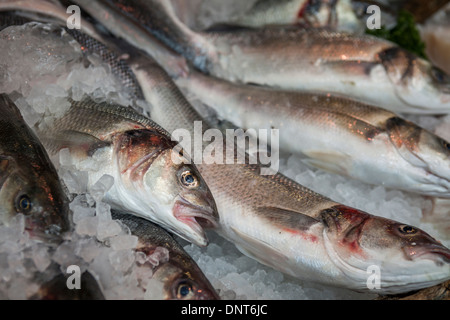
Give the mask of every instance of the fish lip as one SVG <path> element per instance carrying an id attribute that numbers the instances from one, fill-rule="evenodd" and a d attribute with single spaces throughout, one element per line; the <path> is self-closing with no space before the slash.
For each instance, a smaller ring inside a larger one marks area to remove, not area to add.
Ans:
<path id="1" fill-rule="evenodd" d="M 198 206 L 189 202 L 181 196 L 175 203 L 173 211 L 174 216 L 177 220 L 181 221 L 189 226 L 193 230 L 198 234 L 206 238 L 204 230 L 207 229 L 214 229 L 218 228 L 219 224 L 215 212 L 212 208 Z"/>
<path id="2" fill-rule="evenodd" d="M 405 248 L 407 255 L 409 259 L 413 260 L 421 258 L 427 258 L 433 260 L 437 262 L 442 262 L 450 264 L 450 250 L 442 245 L 438 244 L 429 244 L 425 245 L 421 245 L 418 249 L 415 245 L 410 245 Z M 440 260 L 438 261 L 438 257 Z"/>

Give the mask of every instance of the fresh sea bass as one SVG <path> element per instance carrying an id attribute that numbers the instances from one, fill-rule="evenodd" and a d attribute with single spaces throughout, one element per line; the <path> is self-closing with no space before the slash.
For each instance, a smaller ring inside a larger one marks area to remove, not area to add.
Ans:
<path id="1" fill-rule="evenodd" d="M 367 292 L 367 269 L 372 265 L 380 266 L 381 275 L 381 289 L 375 291 L 380 294 L 405 292 L 430 286 L 450 279 L 450 251 L 429 235 L 417 228 L 376 216 L 348 207 L 316 193 L 280 174 L 260 175 L 261 166 L 248 164 L 209 164 L 205 161 L 197 166 L 211 190 L 217 205 L 220 219 L 219 233 L 232 242 L 244 253 L 262 263 L 300 279 Z M 131 64 L 146 97 L 153 105 L 152 118 L 172 132 L 177 129 L 183 128 L 194 134 L 193 122 L 202 120 L 169 77 L 156 63 L 137 59 Z"/>
<path id="2" fill-rule="evenodd" d="M 0 137 L 0 211 L 1 223 L 7 225 L 11 218 L 18 214 L 23 214 L 25 218 L 25 229 L 33 238 L 52 243 L 62 241 L 62 234 L 70 230 L 68 199 L 63 189 L 57 173 L 40 141 L 24 121 L 18 109 L 7 95 L 3 94 L 0 97 Z"/>
<path id="3" fill-rule="evenodd" d="M 193 69 L 189 76 L 177 78 L 176 83 L 188 92 L 187 96 L 192 96 L 213 109 L 219 118 L 229 121 L 238 127 L 246 129 L 279 129 L 279 146 L 287 152 L 301 155 L 304 162 L 325 170 L 370 183 L 431 196 L 450 198 L 450 143 L 391 112 L 381 108 L 365 104 L 339 96 L 278 90 L 257 86 L 239 85 L 199 73 Z M 265 139 L 264 134 L 258 139 Z"/>
<path id="4" fill-rule="evenodd" d="M 104 200 L 110 203 L 113 208 L 124 209 L 159 224 L 185 239 L 201 246 L 207 245 L 207 240 L 203 228 L 213 228 L 217 226 L 217 211 L 211 193 L 194 165 L 185 165 L 185 155 L 174 152 L 175 142 L 170 140 L 168 133 L 152 121 L 129 108 L 106 103 L 97 103 L 87 99 L 79 102 L 71 101 L 72 106 L 67 113 L 54 121 L 52 125 L 39 130 L 38 134 L 46 147 L 52 155 L 62 148 L 69 148 L 74 163 L 81 165 L 84 160 L 98 161 L 99 168 L 88 168 L 89 178 L 88 188 L 106 174 L 114 178 L 114 184 L 107 193 Z"/>
<path id="5" fill-rule="evenodd" d="M 148 263 L 142 265 L 146 268 L 149 268 L 148 272 L 151 277 L 151 284 L 146 290 L 153 290 L 149 295 L 152 299 L 177 300 L 215 300 L 220 298 L 217 293 L 196 263 L 184 250 L 178 242 L 166 231 L 150 222 L 143 219 L 124 212 L 112 211 L 112 217 L 119 220 L 127 226 L 132 234 L 138 237 L 138 244 L 135 250 L 142 253 L 146 256 L 150 256 L 159 249 L 168 252 L 168 260 L 160 261 L 158 265 L 154 266 Z"/>
<path id="6" fill-rule="evenodd" d="M 122 11 L 123 16 L 133 21 L 139 21 L 147 30 L 174 50 L 183 55 L 199 69 L 216 77 L 242 83 L 250 83 L 288 89 L 330 92 L 344 95 L 397 112 L 424 114 L 449 113 L 450 109 L 450 77 L 442 71 L 424 60 L 400 48 L 394 44 L 376 37 L 335 32 L 314 28 L 269 28 L 228 32 L 203 33 L 190 30 L 177 19 L 169 2 L 164 0 L 144 1 L 99 0 L 94 3 L 108 3 L 101 8 L 108 11 L 110 6 L 114 5 Z M 92 7 L 83 0 L 76 0 L 91 14 L 101 19 L 105 14 Z M 140 48 L 144 50 L 148 45 L 143 44 Z"/>

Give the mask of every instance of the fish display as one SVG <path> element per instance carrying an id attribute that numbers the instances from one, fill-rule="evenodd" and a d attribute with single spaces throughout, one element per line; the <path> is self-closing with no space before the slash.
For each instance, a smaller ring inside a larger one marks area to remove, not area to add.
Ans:
<path id="1" fill-rule="evenodd" d="M 92 185 L 105 174 L 114 177 L 114 185 L 105 196 L 105 200 L 115 208 L 124 209 L 158 223 L 187 240 L 202 246 L 208 244 L 204 228 L 215 228 L 217 224 L 217 213 L 214 200 L 208 188 L 194 165 L 185 164 L 185 156 L 172 151 L 177 143 L 172 141 L 166 131 L 151 120 L 126 107 L 105 103 L 97 103 L 89 99 L 81 101 L 71 101 L 72 106 L 69 111 L 51 125 L 37 132 L 50 154 L 54 154 L 63 148 L 69 148 L 75 162 L 81 162 L 88 158 L 95 158 L 102 163 L 99 170 L 89 170 L 89 184 Z"/>
<path id="2" fill-rule="evenodd" d="M 301 155 L 304 162 L 327 171 L 343 175 L 369 183 L 430 196 L 450 197 L 450 144 L 445 140 L 392 112 L 343 97 L 310 92 L 285 91 L 255 86 L 236 84 L 199 73 L 192 69 L 188 77 L 178 77 L 175 82 L 187 91 L 187 95 L 199 100 L 204 104 L 212 108 L 220 119 L 224 119 L 241 128 L 266 129 L 279 129 L 279 147 L 288 152 Z"/>
<path id="3" fill-rule="evenodd" d="M 160 261 L 156 267 L 145 263 L 144 267 L 150 268 L 151 281 L 160 284 L 152 286 L 146 290 L 152 290 L 152 297 L 156 299 L 171 300 L 175 299 L 180 300 L 215 300 L 220 298 L 215 290 L 193 259 L 186 253 L 182 247 L 170 234 L 160 227 L 148 221 L 125 212 L 113 211 L 111 216 L 115 219 L 119 220 L 129 228 L 132 234 L 138 237 L 138 244 L 135 250 L 148 256 L 152 254 L 159 248 L 164 248 L 168 253 L 168 261 Z"/>
<path id="4" fill-rule="evenodd" d="M 0 111 L 2 115 L 0 122 L 0 135 L 2 136 L 0 148 L 0 203 L 1 223 L 7 226 L 13 217 L 20 214 L 25 217 L 25 229 L 33 238 L 51 243 L 61 242 L 63 234 L 70 229 L 70 217 L 69 202 L 54 166 L 40 141 L 23 119 L 19 110 L 7 95 L 3 94 L 0 97 Z"/>
<path id="5" fill-rule="evenodd" d="M 197 166 L 201 174 L 210 188 L 217 205 L 220 221 L 218 232 L 237 246 L 242 252 L 262 263 L 295 277 L 319 283 L 362 291 L 367 290 L 367 268 L 371 265 L 383 265 L 382 273 L 387 277 L 382 282 L 380 292 L 385 294 L 414 290 L 444 281 L 450 276 L 449 250 L 420 229 L 394 221 L 371 215 L 367 213 L 338 203 L 298 184 L 279 173 L 268 175 L 261 175 L 262 166 L 257 164 L 239 163 L 235 157 L 235 164 L 223 164 L 205 161 Z M 169 77 L 157 64 L 149 64 L 134 68 L 144 93 L 148 96 L 153 95 L 153 118 L 170 131 L 182 128 L 194 132 L 194 121 L 202 120 Z M 177 121 L 171 116 L 177 112 L 185 115 Z M 223 146 L 224 154 L 229 146 Z"/>
<path id="6" fill-rule="evenodd" d="M 114 5 L 121 10 L 124 16 L 145 26 L 146 30 L 175 51 L 181 54 L 198 69 L 213 76 L 240 83 L 248 83 L 287 89 L 341 94 L 382 107 L 394 112 L 418 114 L 446 114 L 450 109 L 449 76 L 437 67 L 388 41 L 373 36 L 329 31 L 321 28 L 279 28 L 273 27 L 227 32 L 193 32 L 178 20 L 169 1 L 97 1 Z M 90 13 L 100 19 L 105 13 L 90 6 L 82 0 L 76 1 Z M 148 44 L 140 46 L 143 51 Z"/>
<path id="7" fill-rule="evenodd" d="M 229 128 L 278 130 L 281 145 L 288 154 L 299 154 L 306 163 L 342 175 L 385 187 L 424 195 L 423 202 L 432 198 L 433 206 L 448 195 L 449 142 L 396 113 L 407 113 L 430 117 L 448 113 L 450 105 L 450 76 L 428 62 L 387 41 L 361 34 L 331 31 L 320 26 L 336 27 L 342 14 L 337 11 L 349 1 L 258 1 L 232 23 L 256 23 L 250 28 L 226 28 L 220 31 L 194 31 L 182 23 L 175 14 L 176 1 L 152 0 L 45 1 L 35 0 L 36 9 L 21 1 L 6 1 L 0 5 L 0 29 L 29 21 L 43 21 L 65 25 L 64 9 L 71 4 L 80 5 L 82 21 L 89 23 L 80 30 L 65 28 L 65 42 L 72 36 L 79 46 L 69 43 L 85 58 L 70 63 L 77 72 L 100 67 L 117 79 L 130 104 L 118 103 L 94 90 L 95 97 L 81 98 L 80 86 L 75 88 L 78 99 L 72 99 L 69 85 L 72 72 L 58 69 L 41 80 L 51 85 L 41 87 L 42 95 L 55 95 L 59 100 L 42 100 L 56 108 L 66 94 L 70 107 L 60 112 L 36 113 L 43 117 L 31 128 L 61 175 L 72 169 L 87 174 L 86 197 L 75 197 L 77 232 L 69 236 L 70 220 L 63 212 L 64 228 L 48 218 L 43 226 L 34 225 L 26 230 L 44 229 L 43 233 L 67 237 L 54 258 L 47 249 L 32 246 L 32 253 L 17 254 L 1 263 L 15 266 L 18 275 L 31 261 L 36 265 L 29 269 L 55 273 L 53 261 L 63 270 L 66 265 L 82 262 L 83 274 L 83 292 L 67 291 L 66 276 L 44 277 L 47 281 L 35 291 L 31 299 L 103 299 L 116 296 L 140 296 L 145 286 L 145 299 L 172 300 L 214 300 L 234 295 L 226 290 L 229 284 L 238 285 L 245 278 L 231 273 L 218 282 L 209 280 L 210 266 L 220 261 L 197 261 L 187 253 L 195 248 L 220 255 L 224 249 L 210 244 L 206 232 L 217 233 L 257 265 L 279 272 L 303 284 L 371 296 L 402 295 L 426 288 L 443 286 L 450 278 L 450 250 L 430 231 L 446 232 L 444 212 L 442 226 L 431 228 L 394 218 L 382 217 L 307 187 L 262 161 L 263 152 L 250 153 L 235 142 L 229 144 L 219 139 L 208 140 L 207 134 Z M 26 90 L 12 93 L 21 105 L 36 103 L 30 108 L 42 108 L 32 82 L 31 98 Z M 293 4 L 302 6 L 295 16 L 310 25 L 270 26 L 288 18 Z M 2 180 L 0 207 L 11 203 L 11 193 L 2 193 L 4 186 L 12 187 L 8 176 Z M 11 172 L 11 160 L 23 150 L 14 148 L 0 164 L 4 171 Z M 0 64 L 0 70 L 6 80 L 15 69 Z M 185 148 L 183 143 L 190 142 L 180 132 L 193 136 L 194 150 Z M 9 243 L 0 237 L 0 255 Z M 21 113 L 17 110 L 6 114 L 9 121 Z M 375 272 L 377 287 L 371 287 L 371 272 Z M 269 160 L 279 161 L 275 146 Z M 202 162 L 196 162 L 197 149 L 202 149 Z M 29 201 L 21 199 L 19 203 L 36 205 L 28 193 Z M 60 203 L 52 203 L 50 213 L 61 208 Z M 49 55 L 59 56 L 47 41 Z M 177 237 L 193 245 L 184 249 Z M 12 286 L 8 297 L 20 296 Z M 99 254 L 100 242 L 110 248 Z M 404 197 L 402 192 L 383 197 Z M 244 260 L 236 259 L 236 267 L 243 265 Z M 20 278 L 16 288 L 27 284 Z M 293 162 L 291 158 L 282 165 L 289 167 Z M 443 118 L 433 117 L 433 121 L 443 123 Z M 13 147 L 30 145 L 19 141 Z M 195 138 L 200 132 L 203 136 L 199 143 Z M 271 144 L 259 136 L 259 143 Z"/>

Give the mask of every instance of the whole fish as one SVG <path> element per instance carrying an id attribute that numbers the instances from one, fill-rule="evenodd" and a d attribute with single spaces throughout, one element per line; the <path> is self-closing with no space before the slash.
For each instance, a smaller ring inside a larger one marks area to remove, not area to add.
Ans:
<path id="1" fill-rule="evenodd" d="M 55 168 L 51 162 L 47 153 L 37 137 L 24 121 L 20 112 L 11 99 L 5 94 L 0 94 L 0 101 L 0 142 L 0 218 L 2 224 L 8 225 L 11 218 L 18 214 L 25 215 L 25 229 L 33 238 L 51 243 L 62 241 L 62 235 L 70 229 L 68 200 Z"/>
<path id="2" fill-rule="evenodd" d="M 60 274 L 56 276 L 52 279 L 42 284 L 37 292 L 30 297 L 30 300 L 105 300 L 101 287 L 95 278 L 87 270 L 80 275 L 80 288 L 69 289 L 67 285 L 68 275 Z"/>
<path id="3" fill-rule="evenodd" d="M 450 143 L 445 140 L 389 111 L 339 96 L 278 90 L 256 86 L 236 84 L 199 73 L 192 69 L 188 77 L 178 77 L 176 83 L 188 92 L 187 96 L 192 97 L 213 108 L 219 118 L 229 121 L 238 127 L 246 129 L 279 129 L 279 146 L 287 152 L 301 155 L 304 162 L 327 171 L 343 175 L 369 183 L 437 197 L 450 197 Z M 265 140 L 264 134 L 259 139 Z"/>
<path id="4" fill-rule="evenodd" d="M 145 1 L 99 0 L 94 2 L 97 6 L 91 6 L 91 1 L 75 0 L 94 17 L 102 20 L 113 5 L 121 10 L 123 17 L 136 23 L 177 52 L 185 56 L 195 67 L 208 74 L 231 81 L 256 84 L 288 89 L 341 94 L 397 112 L 424 114 L 449 113 L 450 109 L 450 76 L 428 62 L 386 40 L 366 35 L 359 35 L 336 32 L 315 28 L 269 28 L 228 32 L 194 32 L 181 23 L 174 13 L 169 1 L 161 0 Z M 144 50 L 154 43 L 148 45 L 147 40 L 135 45 Z"/>
<path id="5" fill-rule="evenodd" d="M 430 286 L 450 279 L 450 251 L 429 235 L 415 227 L 369 214 L 333 201 L 302 186 L 279 173 L 271 175 L 261 175 L 262 165 L 235 162 L 229 165 L 205 161 L 196 165 L 210 188 L 216 202 L 220 219 L 220 228 L 216 231 L 232 242 L 244 253 L 262 263 L 300 279 L 361 291 L 369 291 L 367 284 L 368 277 L 367 270 L 373 265 L 381 269 L 381 287 L 375 292 L 380 294 L 405 292 Z M 193 122 L 202 120 L 164 70 L 157 64 L 142 56 L 130 63 L 146 97 L 153 105 L 152 119 L 163 125 L 170 132 L 182 128 L 194 134 L 195 130 Z"/>
<path id="6" fill-rule="evenodd" d="M 131 234 L 138 237 L 138 244 L 135 250 L 143 253 L 147 256 L 152 255 L 159 248 L 163 248 L 168 251 L 169 256 L 167 261 L 160 261 L 156 267 L 149 264 L 144 264 L 144 266 L 150 268 L 149 273 L 151 276 L 151 280 L 161 284 L 157 285 L 152 284 L 148 290 L 152 290 L 151 295 L 153 299 L 175 300 L 215 300 L 220 298 L 207 278 L 192 258 L 186 253 L 182 247 L 170 234 L 160 227 L 146 220 L 124 212 L 112 211 L 112 218 L 119 220 L 127 226 L 130 230 Z"/>
<path id="7" fill-rule="evenodd" d="M 204 229 L 217 227 L 217 211 L 211 193 L 194 165 L 185 164 L 187 155 L 180 154 L 174 150 L 176 143 L 172 141 L 166 131 L 152 121 L 129 108 L 107 103 L 96 103 L 89 99 L 81 101 L 71 101 L 72 105 L 68 112 L 48 126 L 38 129 L 38 134 L 51 155 L 63 148 L 69 148 L 73 163 L 81 165 L 86 160 L 97 161 L 99 168 L 88 168 L 89 180 L 88 189 L 105 174 L 114 177 L 114 183 L 104 198 L 113 208 L 124 209 L 159 224 L 185 239 L 201 246 L 208 244 Z"/>

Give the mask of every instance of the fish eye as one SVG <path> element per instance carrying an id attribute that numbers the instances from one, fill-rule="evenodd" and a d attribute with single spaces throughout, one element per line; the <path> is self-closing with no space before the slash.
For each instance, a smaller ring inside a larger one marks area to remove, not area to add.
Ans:
<path id="1" fill-rule="evenodd" d="M 21 213 L 23 213 L 25 214 L 30 212 L 32 208 L 32 203 L 30 199 L 27 195 L 21 195 L 18 199 L 16 205 L 16 210 Z"/>
<path id="2" fill-rule="evenodd" d="M 187 170 L 182 173 L 180 178 L 183 185 L 189 188 L 195 188 L 198 186 L 199 182 L 197 176 L 193 173 L 191 171 Z"/>
<path id="3" fill-rule="evenodd" d="M 445 150 L 446 149 L 448 151 L 450 151 L 450 143 L 445 140 L 441 140 L 441 143 Z"/>
<path id="4" fill-rule="evenodd" d="M 431 74 L 434 80 L 435 80 L 439 83 L 443 84 L 445 83 L 449 83 L 450 79 L 450 77 L 443 71 L 436 67 L 433 67 L 431 70 Z"/>
<path id="5" fill-rule="evenodd" d="M 409 225 L 400 225 L 398 229 L 401 233 L 411 235 L 411 234 L 415 234 L 417 231 L 417 229 Z"/>
<path id="6" fill-rule="evenodd" d="M 193 297 L 194 293 L 194 289 L 192 285 L 187 281 L 183 281 L 179 283 L 176 290 L 176 295 L 177 299 L 189 299 Z"/>

